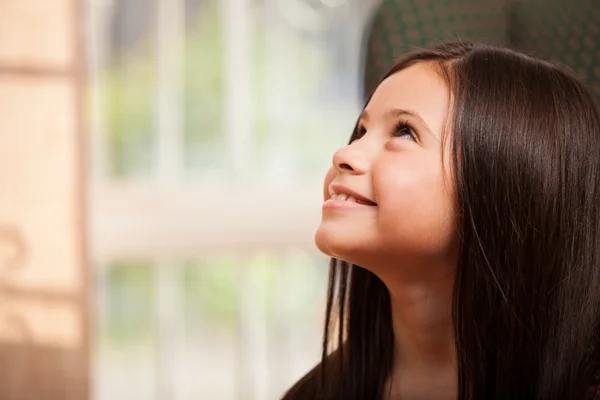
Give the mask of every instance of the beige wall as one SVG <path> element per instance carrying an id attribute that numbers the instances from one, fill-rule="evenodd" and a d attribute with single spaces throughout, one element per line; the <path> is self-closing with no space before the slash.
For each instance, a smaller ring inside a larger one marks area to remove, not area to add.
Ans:
<path id="1" fill-rule="evenodd" d="M 87 310 L 87 297 L 83 226 L 83 177 L 82 71 L 82 5 L 75 0 L 0 0 L 0 399 L 35 399 L 54 400 L 87 399 L 89 392 Z"/>

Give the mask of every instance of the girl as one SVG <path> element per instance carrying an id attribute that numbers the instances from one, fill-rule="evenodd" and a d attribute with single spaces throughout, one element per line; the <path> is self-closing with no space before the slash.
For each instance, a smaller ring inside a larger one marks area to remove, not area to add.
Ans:
<path id="1" fill-rule="evenodd" d="M 348 145 L 336 152 L 326 177 L 322 221 L 315 238 L 318 249 L 332 257 L 322 362 L 286 393 L 284 399 L 378 400 L 383 399 L 594 399 L 600 352 L 600 113 L 590 94 L 577 80 L 560 68 L 507 49 L 464 43 L 448 43 L 415 52 L 396 63 L 369 98 Z"/>

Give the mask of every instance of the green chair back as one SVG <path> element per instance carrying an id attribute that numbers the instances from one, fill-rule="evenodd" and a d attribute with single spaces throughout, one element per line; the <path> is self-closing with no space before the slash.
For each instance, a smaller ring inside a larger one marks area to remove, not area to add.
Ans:
<path id="1" fill-rule="evenodd" d="M 364 61 L 363 86 L 365 95 L 369 94 L 398 57 L 416 47 L 423 47 L 439 41 L 456 39 L 510 46 L 538 57 L 565 65 L 574 71 L 592 91 L 600 103 L 600 0 L 383 0 L 373 17 L 367 30 L 363 57 Z"/>

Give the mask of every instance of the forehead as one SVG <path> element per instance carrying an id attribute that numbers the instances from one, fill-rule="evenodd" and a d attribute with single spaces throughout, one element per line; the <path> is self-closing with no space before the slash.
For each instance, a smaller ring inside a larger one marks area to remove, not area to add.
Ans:
<path id="1" fill-rule="evenodd" d="M 420 115 L 435 135 L 440 135 L 446 122 L 449 106 L 449 91 L 447 84 L 434 67 L 425 63 L 418 63 L 396 73 L 387 78 L 378 86 L 365 109 L 372 120 L 376 121 L 384 116 L 386 111 L 392 109 L 399 109 L 410 110 Z"/>

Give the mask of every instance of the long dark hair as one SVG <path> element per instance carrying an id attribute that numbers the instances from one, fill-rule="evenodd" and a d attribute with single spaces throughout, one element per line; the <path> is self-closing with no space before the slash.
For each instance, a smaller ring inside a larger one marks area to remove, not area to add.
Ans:
<path id="1" fill-rule="evenodd" d="M 511 50 L 491 46 L 462 43 L 447 43 L 428 49 L 415 51 L 396 63 L 386 77 L 416 63 L 427 62 L 435 64 L 448 83 L 453 96 L 450 143 L 460 246 L 453 296 L 453 324 L 457 359 L 458 399 L 584 399 L 589 388 L 596 383 L 600 350 L 600 113 L 591 95 L 570 73 L 558 67 Z M 393 364 L 394 342 L 389 291 L 381 280 L 367 270 L 340 260 L 331 259 L 322 361 L 283 396 L 285 400 L 324 399 L 338 400 L 383 399 Z"/>

